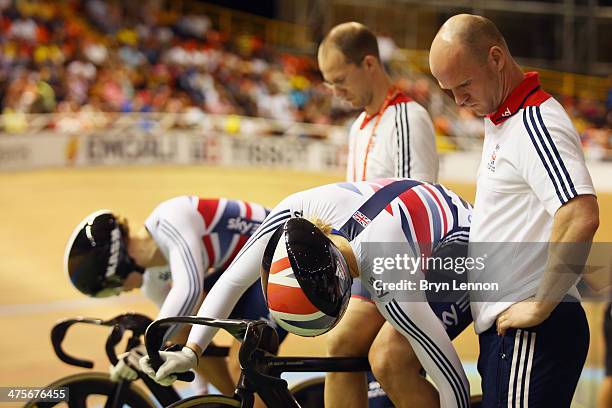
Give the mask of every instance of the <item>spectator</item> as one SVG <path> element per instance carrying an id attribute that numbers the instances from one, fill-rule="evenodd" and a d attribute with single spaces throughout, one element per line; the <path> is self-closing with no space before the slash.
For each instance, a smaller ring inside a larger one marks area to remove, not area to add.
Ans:
<path id="1" fill-rule="evenodd" d="M 233 114 L 326 124 L 342 124 L 356 114 L 351 107 L 333 100 L 323 86 L 314 58 L 272 52 L 260 37 L 249 34 L 231 38 L 225 33 L 217 31 L 209 17 L 200 14 L 180 15 L 172 9 L 165 10 L 169 0 L 144 0 L 140 2 L 109 2 L 101 0 L 77 0 L 62 4 L 51 0 L 21 1 L 0 0 L 0 112 L 9 107 L 12 112 L 33 113 L 59 112 L 60 103 L 66 101 L 78 112 L 92 108 L 107 112 L 138 112 L 161 111 L 181 100 L 181 109 L 195 108 L 204 113 Z M 456 114 L 443 103 L 443 94 L 432 90 L 431 77 L 408 77 L 404 74 L 397 82 L 400 89 L 427 108 L 436 120 L 438 132 L 449 137 L 479 134 L 470 117 L 461 112 Z M 566 99 L 574 106 L 569 109 L 585 143 L 591 146 L 603 137 L 593 138 L 591 129 L 609 129 L 612 124 L 612 87 L 605 107 L 590 95 L 582 95 L 574 100 Z M 387 64 L 397 48 L 390 37 L 384 33 L 378 39 L 382 60 Z"/>

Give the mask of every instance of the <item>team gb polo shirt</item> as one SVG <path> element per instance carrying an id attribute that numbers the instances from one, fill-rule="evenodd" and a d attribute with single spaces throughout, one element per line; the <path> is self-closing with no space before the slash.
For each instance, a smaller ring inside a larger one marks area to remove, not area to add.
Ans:
<path id="1" fill-rule="evenodd" d="M 553 98 L 542 90 L 537 72 L 526 73 L 523 82 L 516 88 L 494 113 L 485 118 L 485 136 L 482 155 L 477 178 L 477 190 L 470 236 L 470 243 L 487 242 L 523 243 L 532 242 L 549 242 L 554 215 L 560 207 L 576 196 L 595 193 L 585 161 L 578 135 L 563 107 Z M 473 298 L 484 301 L 473 302 L 472 307 L 476 330 L 479 334 L 489 328 L 495 321 L 498 315 L 511 304 L 535 295 L 546 265 L 546 252 L 543 244 L 539 254 L 534 253 L 535 246 L 529 244 L 521 247 L 511 244 L 499 247 L 508 251 L 507 256 L 491 258 L 484 271 L 470 276 L 470 280 L 495 281 L 499 283 L 499 291 L 481 292 Z M 578 298 L 575 286 L 569 293 Z M 471 244 L 471 248 L 479 248 L 478 244 Z"/>

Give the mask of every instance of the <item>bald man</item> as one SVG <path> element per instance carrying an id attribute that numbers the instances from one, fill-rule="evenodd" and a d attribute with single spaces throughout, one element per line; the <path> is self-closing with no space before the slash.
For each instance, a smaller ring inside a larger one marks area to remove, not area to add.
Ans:
<path id="1" fill-rule="evenodd" d="M 318 51 L 319 66 L 326 83 L 336 96 L 349 102 L 353 107 L 364 110 L 350 128 L 348 144 L 349 148 L 346 178 L 348 182 L 363 181 L 391 177 L 409 177 L 421 181 L 436 182 L 438 173 L 438 159 L 432 122 L 426 110 L 395 87 L 381 63 L 376 36 L 364 24 L 349 22 L 334 27 L 323 40 Z M 413 407 L 426 408 L 439 406 L 439 397 L 431 384 L 420 375 L 421 366 L 407 339 L 390 325 L 378 311 L 366 289 L 356 280 L 353 286 L 352 296 L 348 309 L 340 323 L 328 336 L 327 350 L 329 356 L 368 356 L 375 376 L 396 407 Z M 325 406 L 337 408 L 348 407 L 368 407 L 367 394 L 368 389 L 363 373 L 328 373 L 325 386 Z M 378 400 L 370 401 L 370 405 L 382 403 L 386 407 L 390 403 Z M 375 386 L 376 381 L 371 380 L 370 387 Z"/>
<path id="2" fill-rule="evenodd" d="M 483 407 L 569 407 L 588 351 L 589 331 L 576 286 L 599 221 L 597 201 L 577 133 L 562 106 L 541 88 L 537 72 L 523 73 L 513 58 L 502 35 L 491 21 L 483 17 L 463 14 L 452 17 L 440 28 L 431 46 L 429 67 L 442 88 L 450 92 L 459 106 L 467 107 L 480 116 L 485 116 L 485 135 L 470 237 L 471 256 L 479 254 L 485 242 L 505 243 L 498 245 L 482 271 L 468 273 L 468 281 L 496 281 L 500 287 L 499 292 L 470 292 L 472 312 L 480 344 L 478 368 L 482 378 Z M 583 243 L 570 245 L 545 245 L 559 242 Z M 529 242 L 531 245 L 511 246 L 511 242 Z M 566 264 L 579 265 L 570 271 Z"/>

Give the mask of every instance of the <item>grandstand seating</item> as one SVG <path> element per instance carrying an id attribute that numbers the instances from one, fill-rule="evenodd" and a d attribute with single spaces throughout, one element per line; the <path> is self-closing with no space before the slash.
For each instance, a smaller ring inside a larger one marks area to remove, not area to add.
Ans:
<path id="1" fill-rule="evenodd" d="M 322 83 L 314 57 L 299 53 L 313 48 L 305 28 L 187 0 L 177 2 L 154 0 L 131 2 L 92 0 L 59 1 L 41 0 L 0 1 L 0 125 L 5 133 L 22 133 L 36 125 L 63 131 L 67 129 L 97 129 L 117 122 L 111 113 L 136 113 L 165 112 L 166 125 L 190 126 L 207 114 L 220 114 L 230 130 L 239 116 L 266 118 L 279 122 L 304 122 L 318 124 L 344 124 L 355 112 L 332 98 Z M 482 135 L 482 122 L 466 111 L 456 108 L 439 90 L 426 71 L 426 56 L 421 52 L 400 51 L 394 55 L 389 64 L 400 87 L 429 109 L 443 150 L 461 149 L 469 146 Z M 596 158 L 610 158 L 612 114 L 612 102 L 604 103 L 610 83 L 604 79 L 545 71 L 542 76 L 546 87 L 568 108 L 585 144 Z M 262 124 L 257 131 L 277 133 L 284 126 Z M 53 113 L 52 117 L 27 115 Z M 277 51 L 292 48 L 294 53 Z"/>

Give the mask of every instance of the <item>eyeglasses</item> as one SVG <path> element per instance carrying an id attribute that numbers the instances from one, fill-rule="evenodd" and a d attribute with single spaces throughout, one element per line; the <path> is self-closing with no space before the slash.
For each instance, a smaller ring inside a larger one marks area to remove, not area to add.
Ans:
<path id="1" fill-rule="evenodd" d="M 324 83 L 326 87 L 333 90 L 334 88 L 347 86 L 346 84 L 351 76 L 352 76 L 357 69 L 361 68 L 362 63 L 365 58 L 365 55 L 359 62 L 358 64 L 352 63 L 347 63 L 346 66 L 349 66 L 348 71 L 342 76 L 331 81 L 325 81 Z"/>

